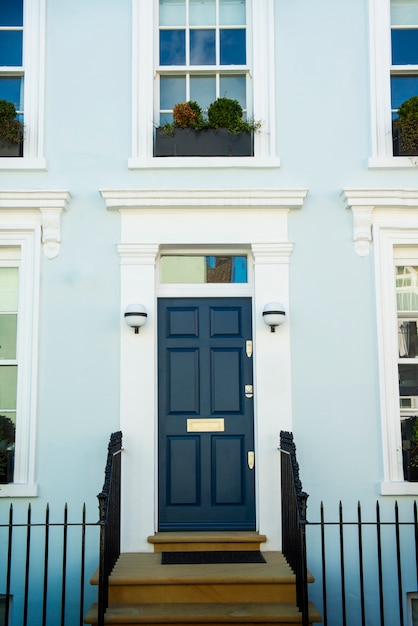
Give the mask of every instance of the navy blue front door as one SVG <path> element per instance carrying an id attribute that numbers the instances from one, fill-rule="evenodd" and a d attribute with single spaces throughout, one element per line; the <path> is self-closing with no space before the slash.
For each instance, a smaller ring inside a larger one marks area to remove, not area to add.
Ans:
<path id="1" fill-rule="evenodd" d="M 158 307 L 159 435 L 159 530 L 202 529 L 255 529 L 254 442 L 252 386 L 252 346 L 251 298 L 161 298 Z"/>

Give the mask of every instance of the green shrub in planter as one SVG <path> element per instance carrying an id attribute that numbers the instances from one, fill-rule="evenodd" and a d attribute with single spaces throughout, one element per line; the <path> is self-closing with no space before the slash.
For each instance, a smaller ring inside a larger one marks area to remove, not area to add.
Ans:
<path id="1" fill-rule="evenodd" d="M 401 104 L 398 111 L 398 118 L 393 123 L 394 136 L 399 136 L 399 152 L 400 154 L 413 156 L 418 154 L 418 96 L 413 96 Z"/>
<path id="2" fill-rule="evenodd" d="M 22 141 L 23 135 L 23 125 L 16 117 L 16 109 L 13 103 L 6 100 L 0 100 L 0 140 L 12 144 L 18 144 Z"/>

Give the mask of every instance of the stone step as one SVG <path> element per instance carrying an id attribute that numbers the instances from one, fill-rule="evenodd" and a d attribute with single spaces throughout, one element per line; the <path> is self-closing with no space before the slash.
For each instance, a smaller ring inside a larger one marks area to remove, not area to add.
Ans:
<path id="1" fill-rule="evenodd" d="M 263 624 L 278 624 L 282 626 L 294 626 L 302 623 L 302 615 L 293 604 L 279 603 L 239 603 L 207 604 L 203 603 L 171 604 L 161 604 L 110 606 L 106 613 L 105 620 L 105 625 L 120 626 L 128 624 L 132 626 L 151 626 L 151 624 L 164 624 L 180 626 L 200 625 L 209 626 L 216 626 L 220 624 L 233 624 L 237 626 L 243 626 Z M 93 605 L 84 619 L 86 624 L 97 624 L 97 605 Z M 310 604 L 309 617 L 310 626 L 315 622 L 321 622 L 321 617 L 314 606 Z"/>
<path id="2" fill-rule="evenodd" d="M 260 550 L 260 545 L 266 542 L 266 536 L 256 532 L 236 531 L 224 532 L 226 531 L 204 531 L 199 532 L 159 532 L 152 536 L 148 537 L 148 543 L 153 544 L 155 552 L 174 551 L 182 551 L 239 550 Z"/>
<path id="3" fill-rule="evenodd" d="M 116 564 L 109 581 L 109 605 L 124 604 L 183 603 L 219 603 L 242 602 L 265 603 L 279 602 L 296 603 L 295 575 L 280 552 L 264 552 L 266 563 L 249 564 L 245 563 L 236 564 L 162 565 L 160 553 L 126 553 L 121 555 Z"/>

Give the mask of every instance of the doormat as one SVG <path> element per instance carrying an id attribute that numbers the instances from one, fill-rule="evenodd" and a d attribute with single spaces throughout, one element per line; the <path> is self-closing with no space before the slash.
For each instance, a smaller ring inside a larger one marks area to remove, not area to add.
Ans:
<path id="1" fill-rule="evenodd" d="M 260 551 L 189 551 L 187 552 L 162 552 L 161 564 L 198 564 L 241 563 L 267 563 Z"/>

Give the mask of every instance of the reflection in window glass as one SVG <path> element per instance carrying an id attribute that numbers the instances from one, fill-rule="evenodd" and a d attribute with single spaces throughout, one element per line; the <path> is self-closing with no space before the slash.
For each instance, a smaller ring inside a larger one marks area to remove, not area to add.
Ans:
<path id="1" fill-rule="evenodd" d="M 215 29 L 199 29 L 199 30 L 190 30 L 190 65 L 214 65 L 216 62 Z"/>
<path id="2" fill-rule="evenodd" d="M 245 65 L 246 61 L 246 33 L 245 29 L 220 29 L 220 61 L 221 65 Z"/>
<path id="3" fill-rule="evenodd" d="M 186 60 L 185 49 L 185 30 L 160 30 L 160 65 L 184 65 Z"/>
<path id="4" fill-rule="evenodd" d="M 220 22 L 221 25 L 246 25 L 246 11 L 245 0 L 219 0 L 220 8 L 219 6 Z"/>
<path id="5" fill-rule="evenodd" d="M 398 345 L 399 355 L 398 370 L 402 445 L 404 478 L 408 481 L 418 481 L 418 336 L 417 332 L 418 312 L 418 266 L 400 265 L 396 267 L 396 292 L 398 316 Z"/>
<path id="6" fill-rule="evenodd" d="M 392 65 L 399 65 L 418 64 L 418 29 L 392 29 Z"/>
<path id="7" fill-rule="evenodd" d="M 183 284 L 224 283 L 247 283 L 247 256 L 204 256 L 182 255 L 173 256 L 166 255 L 161 257 L 160 270 L 160 283 Z"/>
<path id="8" fill-rule="evenodd" d="M 0 66 L 15 67 L 22 67 L 22 49 L 23 31 L 0 31 Z"/>
<path id="9" fill-rule="evenodd" d="M 23 26 L 23 0 L 1 0 L 0 5 L 0 26 Z"/>
<path id="10" fill-rule="evenodd" d="M 12 77 L 0 76 L 0 99 L 8 100 L 14 104 L 17 111 L 21 111 L 23 108 L 23 77 Z"/>
<path id="11" fill-rule="evenodd" d="M 215 0 L 190 0 L 189 17 L 189 21 L 191 26 L 214 26 L 216 23 L 216 5 Z"/>
<path id="12" fill-rule="evenodd" d="M 160 26 L 185 26 L 186 22 L 186 4 L 185 0 L 160 0 L 159 5 L 159 20 Z"/>
<path id="13" fill-rule="evenodd" d="M 216 99 L 216 76 L 214 75 L 204 76 L 190 76 L 190 99 L 193 101 L 198 102 L 203 110 L 207 109 L 212 102 Z"/>

